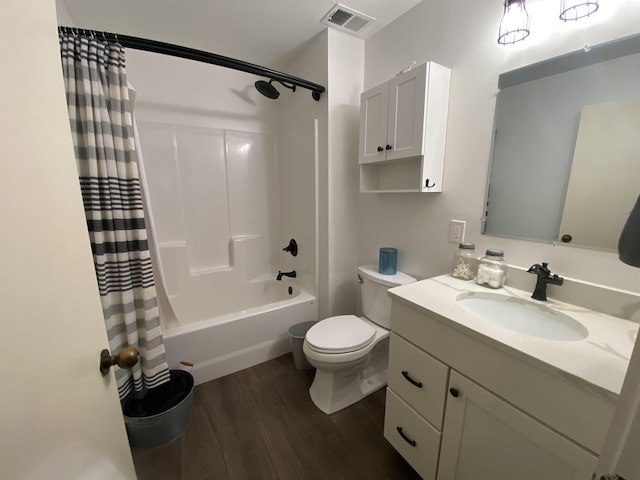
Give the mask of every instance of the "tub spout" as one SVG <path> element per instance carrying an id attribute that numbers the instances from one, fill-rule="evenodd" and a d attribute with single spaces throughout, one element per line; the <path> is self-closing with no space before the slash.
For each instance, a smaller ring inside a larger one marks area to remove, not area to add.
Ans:
<path id="1" fill-rule="evenodd" d="M 277 281 L 281 281 L 283 276 L 294 278 L 296 277 L 296 271 L 294 270 L 290 272 L 285 272 L 279 271 L 276 279 Z"/>

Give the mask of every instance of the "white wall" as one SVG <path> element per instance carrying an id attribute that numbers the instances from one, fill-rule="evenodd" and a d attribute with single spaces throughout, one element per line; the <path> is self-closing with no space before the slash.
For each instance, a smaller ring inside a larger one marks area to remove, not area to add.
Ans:
<path id="1" fill-rule="evenodd" d="M 138 120 L 146 120 L 160 122 L 173 122 L 206 128 L 271 133 L 277 133 L 277 121 L 278 105 L 258 93 L 253 83 L 260 78 L 240 71 L 166 55 L 151 53 L 133 49 L 126 49 L 127 77 L 137 92 L 135 113 Z"/>
<path id="2" fill-rule="evenodd" d="M 496 41 L 499 21 L 502 13 L 501 1 L 492 0 L 463 0 L 451 1 L 425 0 L 419 4 L 365 43 L 365 88 L 370 88 L 389 79 L 414 59 L 419 63 L 431 60 L 452 68 L 452 77 L 443 192 L 439 194 L 359 194 L 359 263 L 376 262 L 380 246 L 394 245 L 399 251 L 399 269 L 418 277 L 423 278 L 448 272 L 456 245 L 448 242 L 448 223 L 451 218 L 466 220 L 467 224 L 466 240 L 475 242 L 479 252 L 490 247 L 502 248 L 509 263 L 525 267 L 546 260 L 556 274 L 640 292 L 640 270 L 622 264 L 615 254 L 480 235 L 480 224 L 488 167 L 495 100 L 494 93 L 499 73 L 556 55 L 639 32 L 640 1 L 601 2 L 600 11 L 592 18 L 574 25 L 565 25 L 557 19 L 558 1 L 531 0 L 527 2 L 533 32 L 527 40 L 513 46 L 499 46 Z"/>
<path id="3" fill-rule="evenodd" d="M 328 32 L 328 62 L 329 66 L 328 95 L 329 108 L 328 167 L 328 205 L 329 283 L 328 314 L 333 315 L 352 313 L 356 311 L 357 289 L 356 277 L 357 261 L 358 215 L 357 202 L 359 186 L 359 170 L 357 161 L 358 155 L 359 116 L 360 93 L 363 89 L 364 63 L 364 42 L 360 39 L 330 28 Z"/>
<path id="4" fill-rule="evenodd" d="M 56 8 L 57 24 L 60 26 L 73 26 L 73 22 L 69 13 L 66 7 L 63 3 L 63 0 L 55 0 Z"/>
<path id="5" fill-rule="evenodd" d="M 358 166 L 357 161 L 358 151 L 359 99 L 363 86 L 364 60 L 364 42 L 360 39 L 329 28 L 297 50 L 296 54 L 283 69 L 287 72 L 327 86 L 327 92 L 322 95 L 320 102 L 309 102 L 307 92 L 295 93 L 302 98 L 287 98 L 281 109 L 281 128 L 284 132 L 313 118 L 318 118 L 319 131 L 317 177 L 317 210 L 318 286 L 319 318 L 340 314 L 356 313 L 357 287 L 355 280 L 357 264 L 357 218 Z"/>
<path id="6" fill-rule="evenodd" d="M 287 225 L 287 220 L 304 215 L 304 236 L 310 240 L 299 243 L 300 256 L 313 249 L 316 255 L 316 260 L 313 271 L 317 292 L 319 316 L 323 317 L 327 309 L 328 293 L 328 213 L 327 204 L 328 190 L 327 186 L 328 158 L 327 148 L 328 130 L 328 95 L 323 93 L 319 101 L 312 100 L 310 90 L 299 89 L 296 93 L 285 92 L 281 95 L 280 128 L 281 133 L 294 131 L 300 126 L 316 120 L 318 125 L 316 161 L 301 155 L 297 160 L 309 175 L 314 175 L 315 212 L 300 212 L 294 196 L 282 209 L 283 225 Z M 328 85 L 328 67 L 327 58 L 328 38 L 326 30 L 315 37 L 306 44 L 300 47 L 284 66 L 282 70 L 294 76 L 300 77 L 321 85 Z M 287 188 L 287 182 L 297 182 L 299 177 L 283 175 L 283 188 Z M 289 259 L 290 265 L 296 265 L 295 260 Z"/>

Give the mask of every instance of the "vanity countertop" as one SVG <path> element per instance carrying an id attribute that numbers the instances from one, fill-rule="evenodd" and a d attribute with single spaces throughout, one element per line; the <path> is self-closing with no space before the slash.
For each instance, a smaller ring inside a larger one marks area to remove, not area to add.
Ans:
<path id="1" fill-rule="evenodd" d="M 564 341 L 544 339 L 515 332 L 479 318 L 463 309 L 456 300 L 457 295 L 466 292 L 482 292 L 513 296 L 533 302 L 530 292 L 507 286 L 495 290 L 480 286 L 472 281 L 461 281 L 447 274 L 390 289 L 389 294 L 392 298 L 416 309 L 439 321 L 446 322 L 463 332 L 502 350 L 536 364 L 540 367 L 557 369 L 615 395 L 620 393 L 639 327 L 637 323 L 549 298 L 545 305 L 573 318 L 587 328 L 588 335 L 584 340 Z"/>

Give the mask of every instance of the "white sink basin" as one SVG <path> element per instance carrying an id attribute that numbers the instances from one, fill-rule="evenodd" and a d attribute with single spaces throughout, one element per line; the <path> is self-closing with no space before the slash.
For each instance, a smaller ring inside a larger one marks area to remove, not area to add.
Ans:
<path id="1" fill-rule="evenodd" d="M 515 332 L 546 339 L 565 341 L 575 341 L 585 339 L 589 332 L 583 325 L 574 319 L 564 314 L 551 309 L 544 304 L 505 295 L 481 292 L 466 292 L 457 296 L 456 300 L 460 307 L 472 314 L 484 320 L 488 321 Z"/>

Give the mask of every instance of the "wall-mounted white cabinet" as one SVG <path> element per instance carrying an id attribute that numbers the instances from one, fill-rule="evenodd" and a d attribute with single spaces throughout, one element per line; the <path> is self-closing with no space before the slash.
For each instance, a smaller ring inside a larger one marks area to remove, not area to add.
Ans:
<path id="1" fill-rule="evenodd" d="M 360 192 L 442 192 L 442 183 L 451 70 L 432 62 L 427 62 L 395 77 L 383 84 L 361 93 L 361 118 L 359 144 Z"/>

